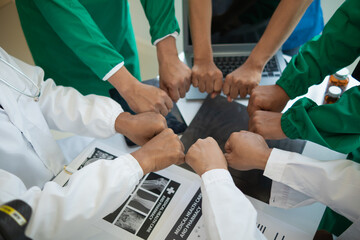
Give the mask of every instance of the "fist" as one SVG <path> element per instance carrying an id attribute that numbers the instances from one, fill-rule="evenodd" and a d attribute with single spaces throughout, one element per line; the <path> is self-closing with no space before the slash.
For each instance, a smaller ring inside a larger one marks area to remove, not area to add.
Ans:
<path id="1" fill-rule="evenodd" d="M 136 151 L 131 154 L 139 163 L 143 170 L 144 174 L 161 170 L 173 164 L 180 164 L 184 163 L 185 154 L 184 153 L 184 147 L 176 134 L 174 134 L 172 130 L 167 128 L 159 134 L 146 143 L 143 147 Z"/>
<path id="2" fill-rule="evenodd" d="M 254 113 L 250 118 L 249 123 L 249 131 L 259 134 L 266 139 L 281 139 L 286 138 L 286 136 L 282 130 L 281 125 L 281 121 L 282 113 L 265 111 L 261 111 L 259 110 Z"/>
<path id="3" fill-rule="evenodd" d="M 222 73 L 217 67 L 214 63 L 213 61 L 196 61 L 195 59 L 194 65 L 192 69 L 192 83 L 194 87 L 198 87 L 200 92 L 205 92 L 205 90 L 208 94 L 212 93 L 212 97 L 214 97 L 221 92 L 222 87 L 223 83 L 223 77 Z"/>
<path id="4" fill-rule="evenodd" d="M 242 170 L 261 169 L 261 170 L 265 169 L 266 164 L 271 152 L 271 151 L 263 138 L 259 135 L 250 132 L 244 131 L 232 133 L 225 145 L 225 157 L 229 165 L 230 166 L 235 169 Z"/>
<path id="5" fill-rule="evenodd" d="M 200 177 L 204 173 L 210 170 L 215 169 L 227 169 L 227 164 L 224 156 L 216 141 L 213 138 L 209 137 L 205 139 L 198 139 L 190 148 L 187 153 L 185 157 L 185 162 L 191 166 Z"/>
<path id="6" fill-rule="evenodd" d="M 161 132 L 166 128 L 167 128 L 167 124 L 165 119 L 162 115 L 158 113 L 150 112 L 141 113 L 134 115 L 129 114 L 131 113 L 123 112 L 117 117 L 115 124 L 115 129 L 120 133 L 126 136 L 135 143 L 142 146 L 151 139 Z"/>

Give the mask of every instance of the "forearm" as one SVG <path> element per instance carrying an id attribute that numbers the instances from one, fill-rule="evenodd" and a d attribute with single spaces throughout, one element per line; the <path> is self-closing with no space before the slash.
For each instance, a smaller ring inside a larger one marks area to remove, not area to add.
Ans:
<path id="1" fill-rule="evenodd" d="M 290 35 L 294 29 L 309 5 L 311 4 L 312 0 L 282 0 L 279 4 L 271 18 L 269 23 L 263 35 L 256 46 L 253 50 L 249 57 L 248 62 L 262 70 L 267 62 L 278 50 Z"/>
<path id="2" fill-rule="evenodd" d="M 307 196 L 328 206 L 340 214 L 353 221 L 359 218 L 360 214 L 360 186 L 357 184 L 360 180 L 360 165 L 350 160 L 343 160 L 321 161 L 312 159 L 296 153 L 287 152 L 282 150 L 274 149 L 270 156 L 265 169 L 264 175 L 270 178 L 274 181 L 284 184 L 296 191 L 300 193 L 299 203 L 293 202 L 288 203 L 295 206 L 301 202 L 309 201 L 309 199 L 303 196 Z M 286 199 L 281 201 L 286 201 Z"/>
<path id="3" fill-rule="evenodd" d="M 281 121 L 281 127 L 284 133 L 290 138 L 298 138 L 308 140 L 320 144 L 333 150 L 345 153 L 350 153 L 359 147 L 360 131 L 360 114 L 358 110 L 360 105 L 360 86 L 348 89 L 336 103 L 318 106 L 312 101 L 306 98 L 301 99 L 294 104 L 288 111 L 283 114 Z"/>
<path id="4" fill-rule="evenodd" d="M 212 4 L 210 0 L 189 0 L 189 8 L 190 14 L 189 18 L 191 30 L 191 36 L 193 44 L 194 58 L 194 62 L 201 61 L 213 61 L 211 43 L 211 26 L 212 8 Z"/>
<path id="5" fill-rule="evenodd" d="M 351 64 L 360 54 L 360 42 L 356 40 L 360 38 L 360 15 L 358 11 L 360 7 L 360 2 L 355 0 L 350 1 L 345 1 L 328 22 L 325 27 L 321 35 L 304 44 L 300 50 L 298 55 L 294 56 L 284 71 L 282 75 L 276 84 L 283 88 L 289 97 L 293 99 L 298 96 L 305 94 L 310 86 L 321 83 L 327 75 L 333 74 L 338 70 Z"/>
<path id="6" fill-rule="evenodd" d="M 174 37 L 168 37 L 164 39 L 157 43 L 156 47 L 157 51 L 157 57 L 160 65 L 167 62 L 170 61 L 175 61 L 171 59 L 174 59 L 178 60 L 178 54 L 176 46 L 176 42 Z"/>
<path id="7" fill-rule="evenodd" d="M 231 239 L 235 236 L 238 236 L 242 239 L 265 239 L 265 237 L 260 233 L 256 227 L 257 214 L 256 211 L 244 194 L 236 187 L 228 171 L 221 169 L 215 169 L 207 172 L 202 175 L 202 183 L 201 190 L 203 197 L 202 204 L 203 215 L 205 220 L 210 239 Z M 229 222 L 232 224 L 225 224 Z"/>
<path id="8" fill-rule="evenodd" d="M 142 176 L 142 171 L 136 160 L 129 155 L 125 155 L 114 160 L 100 160 L 87 166 L 74 174 L 70 177 L 70 181 L 66 187 L 62 187 L 53 182 L 47 182 L 42 190 L 37 187 L 34 187 L 27 190 L 20 180 L 13 175 L 7 174 L 0 170 L 2 177 L 6 176 L 8 185 L 4 185 L 0 186 L 0 202 L 4 200 L 20 199 L 28 203 L 31 207 L 33 212 L 28 226 L 26 230 L 26 235 L 33 239 L 73 239 L 83 234 L 88 226 L 104 217 L 113 211 L 125 201 Z M 2 199 L 5 195 L 9 199 Z"/>
<path id="9" fill-rule="evenodd" d="M 111 99 L 103 96 L 91 95 L 84 96 L 74 89 L 70 87 L 56 86 L 52 79 L 49 79 L 42 83 L 42 93 L 39 102 L 41 110 L 50 128 L 75 133 L 79 135 L 104 138 L 112 136 L 115 132 L 115 121 L 119 114 L 123 111 L 120 105 Z"/>
<path id="10" fill-rule="evenodd" d="M 141 0 L 142 5 L 146 16 L 148 20 L 150 25 L 150 29 L 151 41 L 153 44 L 166 36 L 173 33 L 178 34 L 180 33 L 180 29 L 177 22 L 175 15 L 174 0 L 160 0 L 156 1 L 150 0 Z"/>

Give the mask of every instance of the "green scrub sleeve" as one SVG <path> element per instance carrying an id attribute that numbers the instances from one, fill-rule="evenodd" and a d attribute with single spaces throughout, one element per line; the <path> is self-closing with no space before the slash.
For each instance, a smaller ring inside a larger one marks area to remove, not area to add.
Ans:
<path id="1" fill-rule="evenodd" d="M 150 29 L 151 41 L 153 45 L 155 41 L 175 32 L 180 33 L 180 29 L 177 21 L 175 15 L 174 0 L 141 0 L 141 3 L 145 12 L 145 13 L 150 25 Z"/>
<path id="2" fill-rule="evenodd" d="M 309 140 L 324 146 L 333 150 L 348 154 L 349 153 L 356 150 L 360 145 L 360 86 L 356 86 L 346 91 L 336 103 L 318 106 L 315 102 L 307 98 L 303 98 L 297 101 L 288 111 L 284 113 L 281 119 L 281 126 L 284 133 L 290 138 L 295 139 L 297 138 Z"/>
<path id="3" fill-rule="evenodd" d="M 352 63 L 360 54 L 360 0 L 346 0 L 340 7 L 329 21 L 324 28 L 322 35 L 317 36 L 305 44 L 300 50 L 298 55 L 294 56 L 276 84 L 283 88 L 291 99 L 307 93 L 309 87 L 315 84 L 321 83 L 326 76 L 334 73 L 338 70 Z"/>
<path id="4" fill-rule="evenodd" d="M 80 2 L 75 0 L 71 1 L 58 0 L 45 1 L 34 1 L 40 11 L 49 24 L 68 47 L 102 80 L 106 74 L 118 64 L 124 61 L 124 58 L 115 50 L 113 46 L 105 37 L 86 9 Z"/>

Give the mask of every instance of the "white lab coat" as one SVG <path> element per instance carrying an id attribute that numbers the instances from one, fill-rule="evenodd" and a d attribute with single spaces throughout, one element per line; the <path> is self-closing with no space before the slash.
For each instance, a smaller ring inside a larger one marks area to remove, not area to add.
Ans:
<path id="1" fill-rule="evenodd" d="M 304 206 L 318 201 L 330 207 L 335 211 L 353 221 L 352 225 L 340 236 L 336 239 L 357 239 L 360 235 L 360 164 L 346 159 L 339 160 L 323 161 L 315 160 L 296 153 L 288 152 L 277 149 L 273 149 L 263 174 L 273 180 L 270 201 L 270 205 L 282 208 L 290 208 Z M 203 199 L 203 212 L 209 236 L 213 239 L 264 239 L 265 237 L 260 233 L 256 227 L 256 211 L 248 200 L 234 184 L 228 172 L 224 170 L 212 170 L 202 175 L 203 183 L 202 187 Z"/>

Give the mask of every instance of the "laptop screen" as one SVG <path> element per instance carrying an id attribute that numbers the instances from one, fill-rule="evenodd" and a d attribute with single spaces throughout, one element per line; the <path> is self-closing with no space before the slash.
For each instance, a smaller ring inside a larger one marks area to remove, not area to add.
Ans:
<path id="1" fill-rule="evenodd" d="M 262 35 L 269 21 L 280 0 L 212 0 L 212 12 L 211 35 L 212 45 L 221 44 L 238 44 L 257 43 Z M 192 45 L 190 33 L 188 35 L 189 45 Z"/>

